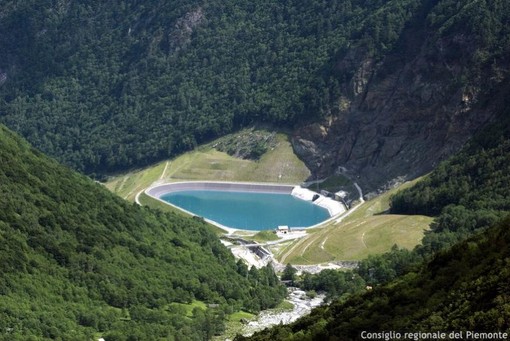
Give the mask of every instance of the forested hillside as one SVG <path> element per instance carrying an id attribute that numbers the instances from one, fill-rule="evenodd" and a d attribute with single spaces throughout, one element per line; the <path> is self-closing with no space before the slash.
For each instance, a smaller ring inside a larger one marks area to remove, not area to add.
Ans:
<path id="1" fill-rule="evenodd" d="M 278 304 L 286 293 L 271 268 L 249 269 L 241 262 L 236 263 L 230 251 L 225 248 L 203 222 L 130 204 L 112 194 L 100 185 L 60 165 L 43 155 L 4 127 L 0 125 L 0 340 L 50 339 L 89 340 L 102 336 L 109 340 L 147 340 L 173 337 L 188 340 L 204 340 L 221 331 L 225 315 L 241 309 L 254 312 Z"/>
<path id="2" fill-rule="evenodd" d="M 0 339 L 164 339 L 203 340 L 221 332 L 225 315 L 240 309 L 253 312 L 276 305 L 286 293 L 271 268 L 249 269 L 234 258 L 203 222 L 128 204 L 99 185 L 42 155 L 39 149 L 78 171 L 97 176 L 171 157 L 220 135 L 260 122 L 291 130 L 294 149 L 318 178 L 341 173 L 360 183 L 364 190 L 375 190 L 395 179 L 402 181 L 439 167 L 415 187 L 392 198 L 392 213 L 428 214 L 437 216 L 421 246 L 412 251 L 394 248 L 390 253 L 365 259 L 353 273 L 303 276 L 309 290 L 321 290 L 327 282 L 331 297 L 345 296 L 293 324 L 255 335 L 254 340 L 356 339 L 362 330 L 428 331 L 474 329 L 482 331 L 509 331 L 509 264 L 510 157 L 510 77 L 510 2 L 506 0 L 374 0 L 272 1 L 222 0 L 162 1 L 4 0 L 0 10 L 0 121 L 28 139 L 36 149 L 0 125 Z M 375 287 L 372 292 L 345 301 L 346 293 L 356 292 L 366 284 Z M 456 156 L 443 163 L 438 162 L 461 150 Z"/>
<path id="3" fill-rule="evenodd" d="M 413 179 L 431 171 L 440 162 L 458 151 L 482 127 L 503 112 L 508 106 L 510 59 L 510 2 L 502 0 L 424 0 L 416 2 L 414 9 L 409 15 L 393 47 L 381 53 L 374 50 L 372 41 L 378 34 L 395 27 L 385 21 L 371 20 L 371 28 L 362 39 L 332 59 L 332 72 L 324 75 L 324 84 L 333 79 L 339 80 L 341 97 L 331 101 L 332 116 L 300 128 L 295 133 L 295 149 L 315 174 L 321 177 L 338 171 L 356 180 L 367 193 L 398 181 Z M 396 11 L 388 13 L 383 17 L 393 18 Z"/>
<path id="4" fill-rule="evenodd" d="M 400 42 L 403 30 L 438 2 L 429 0 L 360 0 L 303 2 L 299 1 L 140 1 L 60 1 L 47 2 L 6 0 L 3 4 L 0 16 L 0 119 L 44 152 L 85 173 L 102 173 L 140 165 L 174 155 L 211 138 L 256 122 L 267 122 L 289 127 L 339 115 L 367 84 L 359 76 L 359 68 L 368 57 L 371 63 L 381 61 Z M 451 0 L 440 2 L 445 9 L 434 11 L 433 30 L 448 27 L 444 22 L 453 17 Z M 496 24 L 486 40 L 500 33 L 499 18 L 494 18 Z M 489 6 L 489 13 L 503 4 Z M 398 46 L 400 52 L 406 47 Z"/>
<path id="5" fill-rule="evenodd" d="M 462 151 L 447 161 L 442 163 L 429 175 L 410 189 L 400 192 L 392 198 L 391 213 L 416 214 L 423 214 L 437 216 L 431 231 L 424 239 L 424 247 L 429 249 L 428 253 L 450 246 L 479 230 L 490 226 L 510 211 L 510 116 L 507 111 L 495 124 L 488 127 L 477 135 Z"/>

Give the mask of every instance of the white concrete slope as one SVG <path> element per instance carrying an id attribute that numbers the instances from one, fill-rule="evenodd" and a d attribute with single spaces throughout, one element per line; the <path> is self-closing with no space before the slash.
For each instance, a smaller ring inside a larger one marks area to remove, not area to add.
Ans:
<path id="1" fill-rule="evenodd" d="M 314 203 L 314 204 L 327 209 L 329 213 L 332 217 L 340 214 L 346 211 L 346 208 L 342 202 L 337 201 L 318 193 L 305 188 L 299 187 L 301 186 L 297 186 L 293 188 L 291 194 L 294 196 L 303 200 L 309 201 Z M 318 197 L 315 201 L 312 200 L 318 196 Z"/>

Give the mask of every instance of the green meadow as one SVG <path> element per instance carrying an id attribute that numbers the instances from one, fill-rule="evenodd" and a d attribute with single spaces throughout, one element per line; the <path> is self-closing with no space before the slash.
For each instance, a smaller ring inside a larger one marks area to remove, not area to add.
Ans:
<path id="1" fill-rule="evenodd" d="M 401 189 L 409 187 L 419 180 L 415 180 L 402 185 L 362 204 L 351 214 L 340 222 L 333 221 L 321 227 L 308 230 L 308 236 L 281 246 L 271 247 L 277 258 L 281 263 L 301 264 L 313 264 L 344 260 L 360 260 L 372 254 L 378 254 L 386 252 L 394 245 L 404 248 L 411 249 L 420 243 L 433 218 L 425 216 L 391 215 L 386 213 L 389 208 L 389 200 L 391 196 Z"/>

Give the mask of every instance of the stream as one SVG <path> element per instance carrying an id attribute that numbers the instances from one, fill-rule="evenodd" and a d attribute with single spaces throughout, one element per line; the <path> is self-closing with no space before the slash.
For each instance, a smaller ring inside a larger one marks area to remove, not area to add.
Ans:
<path id="1" fill-rule="evenodd" d="M 287 324 L 293 322 L 302 316 L 309 314 L 313 308 L 319 306 L 323 303 L 325 296 L 324 294 L 318 295 L 312 299 L 306 296 L 306 293 L 298 288 L 292 287 L 288 288 L 289 296 L 286 300 L 294 305 L 293 310 L 267 310 L 260 312 L 256 319 L 247 323 L 243 330 L 243 336 L 249 336 L 258 331 L 280 323 Z"/>

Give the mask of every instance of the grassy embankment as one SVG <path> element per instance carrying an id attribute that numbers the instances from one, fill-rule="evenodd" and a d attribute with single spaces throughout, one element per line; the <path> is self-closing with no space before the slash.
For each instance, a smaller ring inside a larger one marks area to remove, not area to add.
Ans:
<path id="1" fill-rule="evenodd" d="M 283 134 L 276 134 L 276 147 L 266 152 L 258 161 L 238 159 L 213 148 L 215 141 L 168 161 L 164 161 L 149 167 L 113 177 L 106 184 L 107 188 L 122 197 L 130 201 L 134 201 L 136 194 L 156 182 L 171 182 L 191 180 L 198 180 L 264 182 L 294 184 L 299 184 L 309 177 L 310 172 L 300 159 L 294 154 L 287 136 Z"/>
<path id="2" fill-rule="evenodd" d="M 361 260 L 371 254 L 379 254 L 387 251 L 394 245 L 410 249 L 419 244 L 425 232 L 432 221 L 432 217 L 420 216 L 392 215 L 384 213 L 389 209 L 389 199 L 393 194 L 402 189 L 410 186 L 418 180 L 403 184 L 398 188 L 387 192 L 382 195 L 364 203 L 352 214 L 340 222 L 334 221 L 321 228 L 310 229 L 307 237 L 272 249 L 279 261 L 283 263 L 300 264 L 314 264 L 340 260 Z"/>

